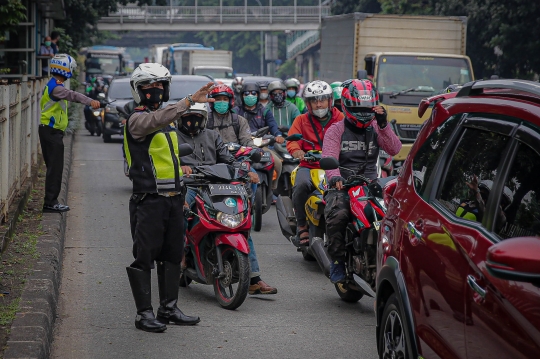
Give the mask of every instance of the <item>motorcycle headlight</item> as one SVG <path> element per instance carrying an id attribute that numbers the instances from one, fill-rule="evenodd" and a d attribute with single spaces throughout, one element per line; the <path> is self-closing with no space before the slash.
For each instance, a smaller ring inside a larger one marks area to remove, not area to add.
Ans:
<path id="1" fill-rule="evenodd" d="M 93 110 L 93 115 L 96 117 L 100 116 L 101 111 L 99 110 L 95 110 L 94 112 Z"/>
<path id="2" fill-rule="evenodd" d="M 217 215 L 217 220 L 222 224 L 230 228 L 235 228 L 239 226 L 242 222 L 244 218 L 244 214 L 240 213 L 235 215 L 228 214 L 221 212 L 220 211 Z"/>

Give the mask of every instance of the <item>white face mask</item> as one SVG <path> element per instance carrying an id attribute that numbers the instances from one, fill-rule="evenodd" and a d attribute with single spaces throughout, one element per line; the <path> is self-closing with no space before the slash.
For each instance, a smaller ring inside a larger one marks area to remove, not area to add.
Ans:
<path id="1" fill-rule="evenodd" d="M 328 108 L 324 108 L 324 109 L 313 110 L 313 113 L 316 117 L 321 118 L 325 117 L 326 116 L 328 112 Z"/>
<path id="2" fill-rule="evenodd" d="M 263 100 L 264 100 L 268 99 L 268 95 L 269 97 L 268 93 L 262 93 L 261 91 L 259 98 Z"/>

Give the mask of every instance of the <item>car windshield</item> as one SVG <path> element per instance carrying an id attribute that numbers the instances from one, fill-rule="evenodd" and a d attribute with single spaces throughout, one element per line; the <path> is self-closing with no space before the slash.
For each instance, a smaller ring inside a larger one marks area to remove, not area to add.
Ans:
<path id="1" fill-rule="evenodd" d="M 109 74 L 114 75 L 119 73 L 121 69 L 120 64 L 120 60 L 118 56 L 111 55 L 106 57 L 91 57 L 86 60 L 85 64 L 86 72 L 91 73 Z"/>
<path id="2" fill-rule="evenodd" d="M 202 87 L 207 84 L 211 80 L 203 78 L 199 79 L 179 80 L 173 78 L 171 85 L 171 89 L 170 100 L 178 100 L 187 96 L 190 94 L 193 94 Z"/>
<path id="3" fill-rule="evenodd" d="M 440 92 L 452 84 L 463 84 L 471 81 L 471 73 L 469 63 L 463 58 L 432 57 L 426 56 L 382 56 L 379 62 L 378 72 L 376 81 L 378 90 L 383 93 L 405 91 L 409 93 L 423 92 L 424 93 L 435 93 Z"/>
<path id="4" fill-rule="evenodd" d="M 233 77 L 233 73 L 229 71 L 227 71 L 223 69 L 213 69 L 209 68 L 207 69 L 195 69 L 194 71 L 194 75 L 207 75 L 212 77 L 213 78 L 221 78 L 232 79 Z"/>
<path id="5" fill-rule="evenodd" d="M 129 81 L 113 81 L 109 89 L 108 94 L 111 99 L 131 99 L 132 97 Z"/>

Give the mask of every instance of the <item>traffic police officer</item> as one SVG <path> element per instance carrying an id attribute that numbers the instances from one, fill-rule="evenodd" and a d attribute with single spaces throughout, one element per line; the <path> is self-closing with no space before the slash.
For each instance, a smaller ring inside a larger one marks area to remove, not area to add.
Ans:
<path id="1" fill-rule="evenodd" d="M 64 87 L 64 82 L 73 76 L 73 73 L 77 66 L 76 62 L 71 56 L 64 54 L 57 54 L 51 59 L 50 70 L 52 76 L 45 86 L 40 103 L 41 116 L 38 132 L 44 160 L 47 168 L 43 212 L 65 212 L 69 210 L 69 206 L 58 203 L 58 198 L 61 188 L 64 163 L 64 149 L 63 136 L 68 124 L 67 101 L 78 102 L 99 109 L 100 103 L 77 92 L 69 90 Z"/>
<path id="2" fill-rule="evenodd" d="M 182 178 L 183 171 L 179 158 L 184 155 L 178 143 L 177 130 L 171 125 L 196 102 L 202 103 L 214 100 L 206 98 L 213 84 L 209 83 L 195 93 L 176 103 L 160 109 L 161 104 L 169 99 L 171 79 L 169 71 L 163 65 L 152 63 L 138 65 L 131 76 L 130 85 L 134 100 L 139 105 L 128 119 L 124 128 L 124 147 L 129 169 L 129 176 L 133 183 L 133 192 L 129 205 L 134 261 L 127 269 L 128 276 L 137 309 L 135 324 L 136 328 L 150 332 L 163 332 L 166 328 L 165 324 L 194 325 L 200 321 L 199 317 L 188 316 L 182 313 L 177 306 L 181 259 L 183 255 L 184 245 L 183 241 L 178 239 L 184 231 L 183 224 L 184 186 Z M 157 261 L 157 269 L 160 305 L 155 318 L 151 301 L 151 270 L 154 266 Z"/>

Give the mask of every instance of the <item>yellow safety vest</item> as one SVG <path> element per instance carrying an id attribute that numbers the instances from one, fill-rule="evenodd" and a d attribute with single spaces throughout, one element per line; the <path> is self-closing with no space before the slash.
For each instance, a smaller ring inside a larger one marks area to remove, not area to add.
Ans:
<path id="1" fill-rule="evenodd" d="M 64 85 L 53 77 L 49 81 L 45 87 L 40 103 L 41 112 L 40 123 L 47 126 L 64 131 L 68 124 L 67 106 L 68 100 L 57 100 L 53 99 L 51 94 L 55 87 Z"/>

